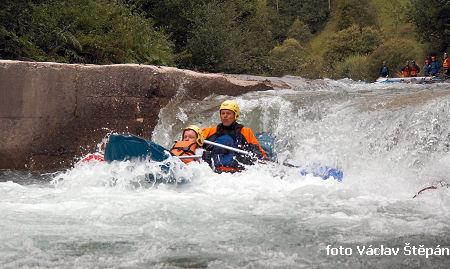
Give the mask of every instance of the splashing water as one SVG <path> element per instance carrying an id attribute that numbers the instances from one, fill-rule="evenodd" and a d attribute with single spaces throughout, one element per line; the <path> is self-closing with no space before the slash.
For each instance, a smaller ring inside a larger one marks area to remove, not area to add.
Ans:
<path id="1" fill-rule="evenodd" d="M 367 267 L 390 268 L 410 267 L 444 268 L 450 266 L 450 255 L 407 255 L 404 250 L 405 245 L 425 248 L 450 247 L 450 191 L 445 187 L 425 192 L 412 200 L 418 190 L 440 180 L 447 180 L 450 170 L 450 122 L 450 89 L 447 84 L 417 85 L 400 84 L 384 85 L 358 83 L 348 80 L 305 80 L 293 77 L 284 77 L 293 89 L 250 93 L 236 97 L 241 109 L 241 122 L 256 131 L 269 131 L 276 135 L 276 150 L 279 159 L 295 164 L 319 163 L 339 167 L 345 172 L 344 183 L 310 176 L 301 176 L 298 169 L 274 164 L 256 165 L 239 174 L 214 174 L 205 163 L 184 166 L 174 159 L 168 160 L 172 168 L 169 172 L 161 171 L 159 164 L 148 162 L 126 162 L 107 164 L 91 163 L 78 165 L 69 170 L 46 176 L 25 174 L 4 170 L 0 176 L 0 224 L 0 268 L 26 267 L 31 268 L 206 268 L 356 268 Z M 168 146 L 181 135 L 181 128 L 187 124 L 207 126 L 218 122 L 218 105 L 229 96 L 211 96 L 202 100 L 183 100 L 182 91 L 161 113 L 153 135 L 155 142 Z M 358 247 L 380 248 L 381 246 L 400 249 L 398 255 L 359 255 Z M 148 182 L 148 174 L 165 177 L 166 172 L 189 183 L 154 185 Z M 339 247 L 352 250 L 351 255 L 333 255 L 326 250 Z"/>

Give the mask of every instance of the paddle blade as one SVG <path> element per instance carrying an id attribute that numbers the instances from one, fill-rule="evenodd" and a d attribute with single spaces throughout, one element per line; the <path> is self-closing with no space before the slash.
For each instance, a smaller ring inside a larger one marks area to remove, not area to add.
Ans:
<path id="1" fill-rule="evenodd" d="M 339 182 L 342 182 L 343 180 L 344 175 L 342 170 L 332 167 L 326 166 L 322 166 L 315 164 L 311 165 L 308 165 L 300 168 L 300 173 L 303 177 L 304 176 L 308 174 L 312 174 L 313 176 L 320 177 L 324 180 L 328 179 L 328 178 L 332 177 Z"/>
<path id="2" fill-rule="evenodd" d="M 267 132 L 262 132 L 260 133 L 256 133 L 255 135 L 257 139 L 261 146 L 264 150 L 268 156 L 269 160 L 274 161 L 276 160 L 276 154 L 274 150 L 275 138 L 274 134 Z"/>

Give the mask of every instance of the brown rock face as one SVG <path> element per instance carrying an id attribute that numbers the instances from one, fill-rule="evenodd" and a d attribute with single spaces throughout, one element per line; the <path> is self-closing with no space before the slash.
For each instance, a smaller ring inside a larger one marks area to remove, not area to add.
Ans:
<path id="1" fill-rule="evenodd" d="M 50 171 L 70 167 L 76 157 L 92 151 L 104 135 L 110 131 L 121 132 L 128 132 L 148 138 L 157 122 L 159 110 L 166 105 L 181 87 L 193 98 L 200 99 L 213 94 L 237 95 L 252 91 L 273 89 L 273 85 L 267 81 L 252 81 L 233 78 L 218 74 L 203 74 L 174 68 L 127 64 L 102 66 L 10 61 L 0 61 L 0 169 L 25 169 Z"/>

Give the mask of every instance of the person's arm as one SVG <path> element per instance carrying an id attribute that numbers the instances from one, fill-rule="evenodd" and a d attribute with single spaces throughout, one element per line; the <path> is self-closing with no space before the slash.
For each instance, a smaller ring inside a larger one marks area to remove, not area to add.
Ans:
<path id="1" fill-rule="evenodd" d="M 212 136 L 212 135 L 216 133 L 217 129 L 217 127 L 215 126 L 210 126 L 212 127 L 207 127 L 202 129 L 202 135 L 205 139 L 206 140 Z M 204 144 L 203 147 L 207 150 L 212 150 L 212 146 L 211 146 Z"/>
<path id="2" fill-rule="evenodd" d="M 248 149 L 243 149 L 249 151 L 255 154 L 256 157 L 261 159 L 263 158 L 267 158 L 267 155 L 264 150 L 259 143 L 256 137 L 251 129 L 246 127 L 243 127 L 241 131 L 241 132 L 247 141 L 248 143 Z"/>
<path id="3" fill-rule="evenodd" d="M 202 129 L 202 134 L 205 139 L 209 138 L 212 134 L 213 135 L 216 130 L 216 127 L 214 126 L 210 126 L 212 127 L 207 127 Z"/>

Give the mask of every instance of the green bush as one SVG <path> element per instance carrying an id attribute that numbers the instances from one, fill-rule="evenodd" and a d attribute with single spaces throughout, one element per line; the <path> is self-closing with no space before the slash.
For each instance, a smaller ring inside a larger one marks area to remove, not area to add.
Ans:
<path id="1" fill-rule="evenodd" d="M 347 77 L 354 80 L 373 81 L 379 76 L 379 72 L 383 61 L 386 61 L 386 63 L 389 68 L 391 77 L 400 76 L 400 70 L 408 60 L 416 60 L 416 62 L 422 69 L 421 62 L 423 58 L 422 48 L 416 42 L 406 39 L 397 39 L 395 40 L 390 40 L 382 44 L 374 50 L 371 54 L 357 55 L 352 55 L 337 63 L 332 70 L 333 78 L 343 78 Z"/>
<path id="2" fill-rule="evenodd" d="M 330 41 L 328 45 L 328 49 L 325 55 L 325 61 L 334 66 L 337 62 L 345 60 L 348 57 L 352 55 L 363 55 L 368 54 L 375 50 L 382 41 L 379 31 L 371 27 L 367 27 L 361 28 L 357 25 L 353 25 L 348 28 L 338 32 L 330 37 Z"/>
<path id="3" fill-rule="evenodd" d="M 337 64 L 334 70 L 333 77 L 338 79 L 341 78 L 350 78 L 354 80 L 359 80 L 368 81 L 372 79 L 369 73 L 368 56 L 366 55 L 353 55 L 340 62 Z"/>
<path id="4" fill-rule="evenodd" d="M 368 57 L 368 61 L 369 65 L 368 73 L 371 79 L 375 79 L 378 77 L 379 71 L 383 61 L 385 61 L 390 70 L 390 76 L 393 77 L 400 76 L 400 69 L 405 65 L 406 61 L 411 60 L 415 60 L 421 69 L 422 67 L 424 56 L 421 46 L 417 42 L 407 39 L 394 39 L 386 42 L 381 45 Z"/>
<path id="5" fill-rule="evenodd" d="M 43 53 L 47 55 L 46 60 L 61 62 L 77 62 L 103 64 L 129 62 L 168 65 L 174 65 L 172 46 L 163 32 L 154 30 L 151 22 L 138 14 L 133 14 L 126 6 L 115 1 L 101 0 L 74 0 L 72 1 L 52 1 L 46 4 L 36 6 L 32 15 L 33 25 L 28 37 Z"/>
<path id="6" fill-rule="evenodd" d="M 338 25 L 337 23 L 338 30 L 342 30 L 347 28 L 357 23 L 360 27 L 377 26 L 377 16 L 374 9 L 371 5 L 370 0 L 341 0 L 338 4 L 337 11 Z"/>
<path id="7" fill-rule="evenodd" d="M 297 18 L 289 29 L 287 35 L 288 38 L 294 38 L 303 44 L 307 42 L 312 36 L 311 32 L 307 24 Z"/>
<path id="8" fill-rule="evenodd" d="M 307 63 L 305 61 L 308 57 L 307 52 L 296 39 L 288 38 L 281 45 L 277 46 L 270 51 L 269 58 L 271 69 L 271 74 L 279 76 L 290 74 L 291 75 L 301 74 Z"/>
<path id="9" fill-rule="evenodd" d="M 323 66 L 323 60 L 319 56 L 313 55 L 308 52 L 308 53 L 303 60 L 302 64 L 300 65 L 301 69 L 297 70 L 297 73 L 294 74 L 305 78 L 316 79 L 322 78 L 325 77 L 330 77 L 330 73 L 328 68 Z"/>

